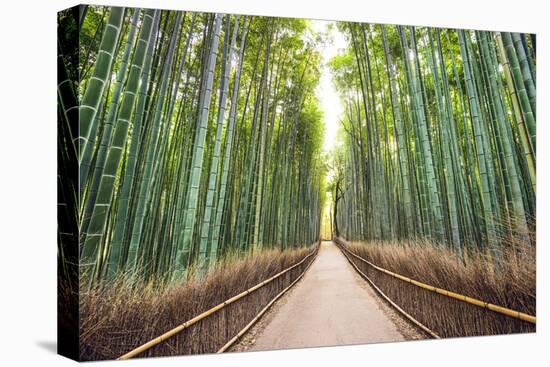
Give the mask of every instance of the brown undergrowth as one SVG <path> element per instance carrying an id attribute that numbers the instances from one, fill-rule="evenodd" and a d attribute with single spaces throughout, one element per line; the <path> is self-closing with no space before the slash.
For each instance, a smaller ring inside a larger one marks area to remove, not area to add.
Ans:
<path id="1" fill-rule="evenodd" d="M 114 359 L 232 297 L 248 289 L 283 270 L 299 262 L 312 251 L 313 247 L 281 251 L 277 250 L 261 250 L 240 259 L 230 259 L 222 262 L 203 279 L 183 282 L 160 289 L 151 285 L 136 287 L 129 286 L 127 281 L 119 279 L 108 285 L 82 294 L 80 301 L 80 354 L 81 360 L 95 360 Z M 193 325 L 175 336 L 145 352 L 140 357 L 214 353 L 236 334 L 273 298 L 293 281 L 315 257 L 311 256 L 301 264 L 272 282 Z"/>
<path id="2" fill-rule="evenodd" d="M 532 315 L 536 314 L 536 267 L 534 246 L 522 245 L 518 240 L 508 243 L 500 261 L 496 262 L 490 255 L 476 251 L 468 253 L 461 259 L 450 249 L 435 246 L 430 243 L 419 241 L 412 242 L 351 242 L 346 245 L 350 251 L 378 266 L 421 282 Z M 530 323 L 512 318 L 432 292 L 395 278 L 377 270 L 360 260 L 350 257 L 353 262 L 391 299 L 415 318 L 442 337 L 451 337 L 535 332 L 535 325 Z"/>

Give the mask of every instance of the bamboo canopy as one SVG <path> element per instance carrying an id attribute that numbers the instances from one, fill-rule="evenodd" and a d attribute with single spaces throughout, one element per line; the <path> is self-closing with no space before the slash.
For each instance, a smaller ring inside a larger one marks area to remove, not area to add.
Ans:
<path id="1" fill-rule="evenodd" d="M 534 244 L 536 201 L 536 139 L 534 39 L 516 33 L 475 31 L 345 23 L 338 26 L 348 36 L 349 48 L 330 62 L 339 92 L 346 107 L 343 119 L 345 145 L 338 154 L 337 184 L 333 189 L 336 234 L 351 240 L 393 241 L 422 239 L 453 248 L 460 257 L 463 251 L 489 251 L 497 260 L 511 238 L 527 245 Z"/>
<path id="2" fill-rule="evenodd" d="M 527 245 L 535 244 L 536 182 L 536 43 L 534 36 L 512 33 L 376 25 L 338 22 L 336 27 L 346 36 L 347 47 L 328 63 L 343 105 L 341 145 L 328 160 L 322 154 L 323 114 L 316 92 L 322 66 L 321 46 L 327 40 L 312 30 L 307 20 L 91 6 L 79 26 L 81 49 L 76 56 L 60 43 L 59 116 L 63 124 L 60 136 L 62 173 L 78 164 L 78 177 L 60 193 L 60 205 L 76 215 L 60 228 L 60 240 L 79 236 L 80 267 L 90 285 L 125 273 L 137 280 L 172 281 L 204 273 L 228 254 L 243 254 L 263 248 L 294 248 L 317 242 L 321 232 L 342 236 L 349 240 L 424 240 L 453 248 L 460 258 L 464 251 L 485 251 L 498 259 L 510 237 Z M 326 175 L 329 166 L 332 171 L 329 183 Z"/>
<path id="3" fill-rule="evenodd" d="M 318 160 L 322 137 L 322 115 L 314 91 L 318 82 L 320 56 L 306 21 L 298 20 L 131 8 L 88 6 L 84 20 L 80 23 L 81 51 L 72 64 L 71 51 L 60 46 L 60 64 L 76 71 L 60 90 L 60 114 L 69 115 L 76 110 L 80 115 L 80 126 L 60 139 L 74 143 L 79 169 L 78 187 L 69 188 L 67 195 L 76 197 L 81 271 L 91 285 L 126 273 L 138 281 L 170 281 L 203 274 L 221 258 L 229 254 L 244 253 L 263 248 L 290 248 L 308 246 L 318 240 L 324 197 L 321 187 L 324 167 Z"/>

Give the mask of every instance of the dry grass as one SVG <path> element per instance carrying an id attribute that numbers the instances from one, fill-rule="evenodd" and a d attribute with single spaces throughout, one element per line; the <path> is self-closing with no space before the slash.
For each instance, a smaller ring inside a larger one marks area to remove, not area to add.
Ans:
<path id="1" fill-rule="evenodd" d="M 536 311 L 536 275 L 535 250 L 534 246 L 525 246 L 517 241 L 510 241 L 499 265 L 487 254 L 478 252 L 470 253 L 461 260 L 450 250 L 419 241 L 413 243 L 373 242 L 352 242 L 347 246 L 350 251 L 379 266 L 394 272 L 431 285 L 533 315 Z M 364 272 L 395 302 L 414 317 L 442 337 L 450 337 L 529 332 L 535 332 L 535 325 L 501 315 L 491 311 L 437 294 L 397 279 L 374 269 L 363 262 L 352 258 L 355 264 Z"/>
<path id="2" fill-rule="evenodd" d="M 222 263 L 210 272 L 203 280 L 190 281 L 172 285 L 161 291 L 151 285 L 137 289 L 121 279 L 106 287 L 81 295 L 80 306 L 80 354 L 81 360 L 95 360 L 114 359 L 239 293 L 297 263 L 310 252 L 311 248 L 281 251 L 277 250 L 258 251 L 242 259 L 231 259 Z M 177 335 L 144 353 L 140 357 L 211 353 L 215 352 L 240 330 L 276 295 L 292 282 L 315 257 L 311 258 L 267 285 L 188 328 Z"/>

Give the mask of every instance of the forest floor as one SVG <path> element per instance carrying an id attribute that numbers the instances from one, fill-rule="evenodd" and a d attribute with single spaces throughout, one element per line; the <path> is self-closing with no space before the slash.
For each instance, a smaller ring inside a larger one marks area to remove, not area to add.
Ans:
<path id="1" fill-rule="evenodd" d="M 330 241 L 323 241 L 318 256 L 301 281 L 273 306 L 269 311 L 230 351 L 255 351 L 277 349 L 361 344 L 421 339 L 425 338 L 399 314 L 377 295 L 367 282 L 361 278 L 351 266 L 335 244 Z"/>

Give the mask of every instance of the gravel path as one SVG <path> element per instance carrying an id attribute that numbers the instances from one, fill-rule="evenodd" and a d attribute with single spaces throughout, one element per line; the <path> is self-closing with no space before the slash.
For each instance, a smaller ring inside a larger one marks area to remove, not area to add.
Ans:
<path id="1" fill-rule="evenodd" d="M 417 331 L 394 310 L 382 300 L 370 286 L 357 274 L 337 247 L 331 241 L 324 241 L 321 245 L 318 257 L 301 280 L 245 335 L 231 351 L 253 351 L 279 349 L 390 342 L 425 338 Z"/>

